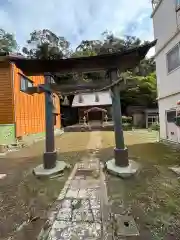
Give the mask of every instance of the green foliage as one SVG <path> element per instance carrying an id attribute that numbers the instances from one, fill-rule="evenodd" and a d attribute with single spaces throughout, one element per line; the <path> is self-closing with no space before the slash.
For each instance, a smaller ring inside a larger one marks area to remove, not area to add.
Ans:
<path id="1" fill-rule="evenodd" d="M 122 126 L 124 131 L 132 130 L 132 117 L 126 116 L 122 116 Z"/>
<path id="2" fill-rule="evenodd" d="M 16 50 L 17 48 L 17 43 L 14 37 L 14 35 L 7 32 L 2 29 L 0 29 L 0 52 L 12 52 Z"/>
<path id="3" fill-rule="evenodd" d="M 132 117 L 128 116 L 122 116 L 122 123 L 124 124 L 125 123 L 132 124 Z"/>
<path id="4" fill-rule="evenodd" d="M 104 39 L 104 40 L 100 46 L 99 46 L 98 50 L 98 54 L 99 54 L 111 53 L 118 52 L 129 49 L 130 48 L 138 46 L 141 44 L 141 40 L 140 39 L 133 36 L 124 36 L 123 38 L 119 38 L 115 36 L 112 32 L 105 31 L 102 35 L 103 35 Z"/>
<path id="5" fill-rule="evenodd" d="M 133 36 L 126 36 L 122 38 L 120 38 L 116 37 L 113 33 L 109 32 L 105 31 L 107 32 L 102 33 L 103 39 L 102 41 L 98 40 L 88 40 L 84 41 L 84 39 L 80 44 L 76 49 L 76 50 L 73 54 L 73 56 L 79 56 L 77 57 L 86 56 L 92 56 L 102 54 L 113 53 L 118 51 L 119 52 L 124 50 L 127 49 L 138 46 L 141 44 L 141 40 L 140 39 Z"/>
<path id="6" fill-rule="evenodd" d="M 123 111 L 125 111 L 128 105 L 135 106 L 139 105 L 151 108 L 157 107 L 157 100 L 156 102 L 157 95 L 156 80 L 155 67 L 155 63 L 154 58 L 149 58 L 151 59 L 146 59 L 142 60 L 140 64 L 135 69 L 131 69 L 129 72 L 121 73 L 121 76 L 125 81 L 128 87 L 125 90 L 121 91 L 121 102 Z M 140 39 L 132 36 L 126 36 L 122 38 L 117 37 L 110 32 L 105 31 L 102 35 L 104 40 L 100 41 L 99 40 L 89 41 L 82 41 L 81 44 L 77 48 L 73 55 L 78 57 L 85 56 L 89 56 L 110 53 L 122 51 L 130 48 L 139 46 L 142 43 Z M 97 74 L 98 73 L 93 73 L 93 79 Z"/>
<path id="7" fill-rule="evenodd" d="M 176 116 L 178 117 L 175 117 L 175 124 L 178 126 L 180 126 L 180 116 Z"/>
<path id="8" fill-rule="evenodd" d="M 123 123 L 122 126 L 124 131 L 128 131 L 132 130 L 132 124 L 128 123 Z"/>
<path id="9" fill-rule="evenodd" d="M 151 74 L 145 77 L 143 76 L 133 76 L 131 79 L 132 82 L 134 82 L 133 86 L 128 88 L 121 92 L 121 101 L 123 106 L 144 106 L 148 108 L 151 108 L 156 107 L 157 103 L 156 99 L 157 97 L 156 77 L 155 73 L 151 73 Z"/>
<path id="10" fill-rule="evenodd" d="M 67 57 L 70 55 L 69 45 L 70 45 L 68 41 L 63 37 L 58 36 L 54 33 L 51 31 L 47 29 L 42 29 L 44 30 L 37 30 L 33 31 L 30 35 L 30 39 L 27 42 L 28 46 L 23 48 L 22 50 L 25 55 L 32 58 L 45 59 L 57 59 Z"/>
<path id="11" fill-rule="evenodd" d="M 136 67 L 133 72 L 135 76 L 136 75 L 139 76 L 143 76 L 145 77 L 153 73 L 154 71 L 155 73 L 156 67 L 155 62 L 153 57 L 152 57 L 148 59 L 146 58 L 144 59 L 140 62 L 139 66 Z"/>
<path id="12" fill-rule="evenodd" d="M 158 131 L 160 130 L 160 126 L 158 122 L 154 123 L 153 123 L 150 128 L 151 130 Z"/>

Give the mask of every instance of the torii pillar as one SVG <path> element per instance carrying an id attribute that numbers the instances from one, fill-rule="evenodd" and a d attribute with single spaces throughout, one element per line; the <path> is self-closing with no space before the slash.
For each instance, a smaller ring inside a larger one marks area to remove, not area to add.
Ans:
<path id="1" fill-rule="evenodd" d="M 44 93 L 45 95 L 45 117 L 46 121 L 45 125 L 46 132 L 45 151 L 43 157 L 43 164 L 45 169 L 51 169 L 55 167 L 56 165 L 57 153 L 55 149 L 54 132 L 53 112 L 53 104 L 51 96 L 51 91 L 46 90 Z M 50 77 L 49 74 L 45 74 L 44 76 L 45 80 L 45 84 L 47 87 L 50 81 Z"/>
<path id="2" fill-rule="evenodd" d="M 57 161 L 57 152 L 55 148 L 54 126 L 53 111 L 53 103 L 51 95 L 52 93 L 49 87 L 51 75 L 49 73 L 45 73 L 44 76 L 45 80 L 45 84 L 43 87 L 42 92 L 44 92 L 45 96 L 45 131 L 46 135 L 45 144 L 45 151 L 43 155 L 43 164 L 37 166 L 34 170 L 35 175 L 40 176 L 49 176 L 55 174 L 57 174 L 65 169 L 67 165 L 64 161 Z"/>
<path id="3" fill-rule="evenodd" d="M 113 117 L 114 125 L 115 143 L 114 154 L 114 158 L 106 163 L 107 170 L 111 173 L 119 176 L 123 178 L 125 178 L 129 177 L 137 172 L 139 168 L 139 166 L 135 161 L 131 160 L 128 159 L 128 150 L 124 143 L 124 139 L 122 123 L 121 103 L 120 100 L 120 86 L 118 85 L 114 85 L 111 89 L 112 99 L 112 103 Z M 118 69 L 112 69 L 110 70 L 109 71 L 109 75 L 111 83 L 115 82 L 119 79 L 117 73 Z"/>

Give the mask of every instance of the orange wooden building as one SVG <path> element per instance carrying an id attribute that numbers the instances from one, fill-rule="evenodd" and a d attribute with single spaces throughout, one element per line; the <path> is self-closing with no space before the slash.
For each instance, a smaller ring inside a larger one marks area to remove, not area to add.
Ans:
<path id="1" fill-rule="evenodd" d="M 45 98 L 44 93 L 31 95 L 27 94 L 26 91 L 27 87 L 36 86 L 40 84 L 44 83 L 44 76 L 26 76 L 13 64 L 6 58 L 0 58 L 0 126 L 5 125 L 13 125 L 15 133 L 14 134 L 16 138 L 20 138 L 26 135 L 41 133 L 45 132 Z M 54 127 L 60 129 L 61 125 L 60 114 L 60 104 L 59 97 L 55 94 L 53 94 L 53 100 L 55 108 L 54 119 Z"/>

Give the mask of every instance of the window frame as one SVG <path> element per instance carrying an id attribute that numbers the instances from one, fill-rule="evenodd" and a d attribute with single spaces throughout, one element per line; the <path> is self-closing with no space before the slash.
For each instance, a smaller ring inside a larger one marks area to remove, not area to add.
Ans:
<path id="1" fill-rule="evenodd" d="M 167 75 L 171 74 L 171 73 L 179 68 L 180 68 L 180 42 L 177 43 L 177 44 L 166 53 L 166 61 Z M 178 56 L 179 54 L 179 66 L 170 71 L 169 70 L 168 54 L 172 52 L 178 45 L 178 51 L 179 49 L 178 54 L 179 52 Z"/>
<path id="2" fill-rule="evenodd" d="M 26 76 L 22 74 L 19 73 L 20 81 L 20 91 L 26 93 L 27 93 L 27 88 L 29 87 L 33 87 L 34 83 L 33 81 Z M 25 89 L 22 89 L 22 81 L 21 83 L 22 79 L 25 80 Z M 29 82 L 31 85 L 32 86 L 28 86 Z"/>

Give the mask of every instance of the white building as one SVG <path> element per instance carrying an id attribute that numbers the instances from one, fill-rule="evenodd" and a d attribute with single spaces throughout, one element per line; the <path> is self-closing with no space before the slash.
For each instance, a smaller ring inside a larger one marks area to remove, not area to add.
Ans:
<path id="1" fill-rule="evenodd" d="M 106 115 L 110 121 L 112 118 L 112 99 L 110 93 L 110 91 L 101 91 L 103 92 L 89 93 L 84 93 L 75 95 L 72 103 L 72 107 L 74 107 L 78 108 L 78 111 L 79 123 L 83 123 L 84 121 L 84 117 L 86 117 L 86 119 L 88 122 L 97 121 L 104 121 L 104 119 Z"/>
<path id="2" fill-rule="evenodd" d="M 177 103 L 180 98 L 180 0 L 153 0 L 153 11 L 152 15 L 154 28 L 154 36 L 157 41 L 155 58 L 156 60 L 157 80 L 158 92 L 159 112 L 160 122 L 160 138 L 176 142 L 180 142 L 180 133 L 179 128 L 175 125 L 174 120 L 176 116 Z"/>

